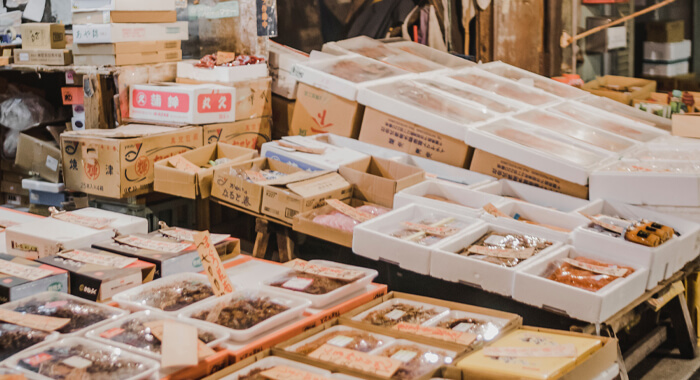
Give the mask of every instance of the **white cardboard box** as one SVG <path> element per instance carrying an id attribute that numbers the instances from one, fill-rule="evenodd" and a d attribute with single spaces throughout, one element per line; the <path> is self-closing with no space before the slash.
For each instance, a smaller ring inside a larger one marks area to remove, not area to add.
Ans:
<path id="1" fill-rule="evenodd" d="M 690 63 L 689 59 L 684 61 L 677 62 L 671 63 L 658 63 L 644 62 L 643 64 L 642 71 L 645 76 L 649 76 L 672 77 L 680 75 L 688 74 L 690 71 Z"/>
<path id="2" fill-rule="evenodd" d="M 189 36 L 188 31 L 188 22 L 184 21 L 180 21 L 173 23 L 131 24 L 99 24 L 73 25 L 74 44 L 81 44 L 113 43 L 124 42 L 157 41 L 187 40 Z"/>
<path id="3" fill-rule="evenodd" d="M 339 166 L 357 161 L 367 157 L 368 155 L 348 148 L 340 147 L 325 143 L 315 139 L 306 138 L 302 136 L 288 136 L 281 139 L 292 145 L 296 145 L 300 147 L 324 149 L 323 154 L 305 153 L 291 148 L 280 146 L 278 142 L 274 141 L 263 144 L 261 150 L 261 157 L 273 159 L 306 170 L 316 171 L 317 170 L 328 170 L 337 171 Z"/>
<path id="4" fill-rule="evenodd" d="M 456 282 L 476 287 L 491 292 L 506 296 L 512 296 L 515 273 L 531 261 L 538 261 L 561 246 L 561 243 L 553 241 L 551 246 L 543 250 L 536 255 L 513 267 L 506 267 L 456 253 L 464 248 L 468 247 L 489 232 L 525 234 L 545 238 L 547 237 L 537 234 L 532 234 L 525 230 L 487 223 L 481 223 L 447 243 L 434 248 L 431 253 L 430 275 L 447 281 Z"/>
<path id="5" fill-rule="evenodd" d="M 172 11 L 176 10 L 176 0 L 150 0 L 146 1 L 140 0 L 71 0 L 72 8 L 74 12 L 82 11 L 103 10 L 132 11 Z"/>
<path id="6" fill-rule="evenodd" d="M 43 219 L 43 217 L 35 215 L 23 213 L 0 207 L 0 225 L 8 224 L 10 223 L 2 223 L 5 222 L 9 222 L 13 223 L 22 224 L 31 222 Z M 5 228 L 0 228 L 0 254 L 4 254 L 7 253 L 6 243 L 5 238 Z"/>
<path id="7" fill-rule="evenodd" d="M 298 88 L 298 82 L 296 78 L 290 72 L 282 70 L 276 69 L 270 69 L 270 75 L 272 78 L 271 88 L 273 93 L 277 95 L 281 96 L 287 99 L 294 100 L 296 99 Z"/>
<path id="8" fill-rule="evenodd" d="M 648 290 L 654 287 L 661 281 L 670 277 L 689 261 L 696 257 L 700 249 L 698 238 L 700 234 L 700 224 L 680 218 L 660 213 L 643 208 L 622 203 L 598 200 L 577 211 L 593 216 L 600 214 L 615 217 L 620 217 L 633 220 L 646 219 L 670 226 L 681 234 L 662 244 L 657 247 L 648 247 L 628 241 L 621 237 L 614 237 L 589 229 L 587 224 L 576 229 L 573 234 L 573 246 L 583 251 L 593 251 L 598 252 L 606 258 L 622 260 L 638 260 L 644 267 L 649 269 Z"/>
<path id="9" fill-rule="evenodd" d="M 448 212 L 453 212 L 468 216 L 479 217 L 483 212 L 483 206 L 489 203 L 498 205 L 503 201 L 502 197 L 495 195 L 471 190 L 468 186 L 441 180 L 431 179 L 405 189 L 396 194 L 394 200 L 394 208 L 398 208 L 412 204 L 418 204 L 441 210 Z M 448 199 L 451 203 L 424 197 L 427 195 L 437 196 Z"/>
<path id="10" fill-rule="evenodd" d="M 665 43 L 646 41 L 644 43 L 644 54 L 643 59 L 646 61 L 655 61 L 659 63 L 672 63 L 677 61 L 689 59 L 692 55 L 692 42 L 689 40 L 685 40 L 680 42 Z"/>
<path id="11" fill-rule="evenodd" d="M 581 251 L 567 245 L 556 250 L 540 260 L 529 263 L 524 263 L 524 267 L 515 273 L 515 280 L 513 288 L 513 299 L 540 308 L 557 312 L 578 320 L 593 323 L 603 322 L 628 305 L 645 292 L 649 273 L 642 263 L 634 258 L 620 259 L 613 259 L 602 255 L 597 251 Z M 595 292 L 560 283 L 549 279 L 544 276 L 553 261 L 569 258 L 573 259 L 580 256 L 604 262 L 633 268 L 635 272 L 624 278 L 619 278 Z"/>
<path id="12" fill-rule="evenodd" d="M 89 247 L 94 243 L 112 238 L 115 234 L 111 229 L 98 230 L 50 218 L 26 223 L 8 228 L 5 232 L 7 253 L 12 255 L 34 260 L 39 258 L 57 254 L 59 251 Z"/>
<path id="13" fill-rule="evenodd" d="M 497 208 L 502 212 L 510 216 L 512 218 L 500 217 L 496 217 L 485 212 L 481 217 L 487 222 L 512 228 L 517 228 L 531 234 L 543 237 L 553 241 L 557 241 L 567 243 L 571 241 L 571 233 L 578 227 L 587 224 L 588 220 L 583 216 L 576 214 L 570 214 L 528 203 L 516 201 L 506 201 Z M 549 225 L 572 231 L 570 232 L 558 231 L 543 226 L 531 224 L 516 220 L 513 218 L 516 214 L 525 219 L 535 222 Z"/>
<path id="14" fill-rule="evenodd" d="M 422 274 L 430 275 L 431 250 L 435 247 L 445 244 L 457 238 L 460 233 L 446 238 L 432 246 L 423 245 L 391 236 L 391 234 L 402 229 L 401 222 L 419 222 L 421 218 L 436 216 L 440 218 L 452 217 L 459 223 L 464 225 L 460 230 L 465 231 L 482 222 L 476 219 L 423 206 L 414 204 L 392 211 L 355 227 L 353 238 L 353 253 L 375 260 L 383 260 L 398 265 L 402 268 Z"/>
<path id="15" fill-rule="evenodd" d="M 236 88 L 212 84 L 191 85 L 185 84 L 162 84 L 160 85 L 132 85 L 129 89 L 129 97 L 130 117 L 134 119 L 161 122 L 199 124 L 209 124 L 231 122 L 236 121 Z"/>
<path id="16" fill-rule="evenodd" d="M 109 229 L 124 235 L 135 234 L 140 233 L 147 234 L 149 229 L 148 220 L 144 218 L 113 212 L 96 208 L 84 208 L 79 210 L 71 211 L 70 213 L 81 216 L 95 218 L 103 218 L 112 219 Z"/>
<path id="17" fill-rule="evenodd" d="M 503 197 L 511 198 L 515 201 L 521 201 L 533 204 L 567 213 L 583 207 L 589 203 L 589 201 L 567 195 L 546 190 L 525 184 L 508 180 L 502 179 L 497 181 L 488 183 L 475 187 L 474 190 Z"/>
<path id="18" fill-rule="evenodd" d="M 202 82 L 209 82 L 230 83 L 251 80 L 268 76 L 268 66 L 264 63 L 229 67 L 219 66 L 211 68 L 202 68 L 194 66 L 200 61 L 197 60 L 186 60 L 177 63 L 177 77 L 194 80 Z"/>

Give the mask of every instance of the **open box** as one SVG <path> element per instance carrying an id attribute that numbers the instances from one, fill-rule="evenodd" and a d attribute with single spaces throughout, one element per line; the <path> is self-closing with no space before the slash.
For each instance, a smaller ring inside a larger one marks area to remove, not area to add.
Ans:
<path id="1" fill-rule="evenodd" d="M 640 207 L 610 201 L 598 200 L 577 211 L 591 216 L 602 215 L 610 217 L 620 217 L 632 220 L 647 219 L 670 227 L 681 234 L 655 247 L 649 247 L 629 241 L 621 237 L 615 237 L 591 230 L 586 224 L 575 230 L 573 234 L 573 245 L 578 249 L 589 252 L 596 252 L 618 260 L 636 261 L 649 270 L 647 289 L 652 289 L 661 281 L 670 277 L 687 263 L 695 258 L 700 250 L 700 243 L 698 239 L 700 232 L 700 224 L 680 218 L 663 214 Z"/>
<path id="2" fill-rule="evenodd" d="M 423 181 L 425 172 L 421 169 L 390 160 L 372 156 L 357 161 L 352 163 L 340 166 L 339 172 L 354 188 L 354 193 L 356 198 L 368 201 L 386 207 L 393 207 L 394 194 L 406 188 Z"/>
<path id="3" fill-rule="evenodd" d="M 530 203 L 544 207 L 554 209 L 563 212 L 570 212 L 585 206 L 589 203 L 587 200 L 547 190 L 521 183 L 504 179 L 484 184 L 474 188 L 474 190 L 511 199 L 515 201 L 520 201 Z"/>
<path id="4" fill-rule="evenodd" d="M 540 260 L 525 264 L 523 268 L 515 273 L 515 281 L 513 289 L 513 299 L 533 306 L 565 315 L 575 319 L 592 323 L 602 323 L 645 293 L 649 273 L 642 263 L 633 261 L 629 258 L 617 259 L 601 254 L 596 251 L 580 251 L 571 246 L 565 246 L 556 250 Z M 548 279 L 544 276 L 554 261 L 568 258 L 573 259 L 577 257 L 584 257 L 611 264 L 615 264 L 633 268 L 635 272 L 626 277 L 619 278 L 596 291 L 585 290 L 580 288 Z"/>
<path id="5" fill-rule="evenodd" d="M 300 136 L 286 136 L 281 139 L 283 146 L 278 141 L 274 141 L 263 144 L 261 151 L 261 157 L 269 158 L 280 161 L 307 171 L 328 170 L 336 171 L 342 165 L 350 163 L 367 157 L 367 155 L 349 148 L 336 146 L 319 140 Z M 319 153 L 313 153 L 309 151 L 316 151 Z"/>
<path id="6" fill-rule="evenodd" d="M 506 296 L 511 296 L 513 292 L 513 285 L 516 272 L 530 262 L 538 261 L 559 247 L 561 243 L 549 240 L 552 244 L 538 252 L 533 256 L 511 267 L 496 264 L 468 256 L 458 254 L 461 250 L 467 248 L 486 234 L 490 232 L 506 234 L 512 234 L 527 235 L 547 239 L 545 236 L 522 229 L 521 226 L 505 226 L 481 223 L 447 243 L 431 249 L 430 276 L 448 281 L 457 282 Z"/>
<path id="7" fill-rule="evenodd" d="M 481 222 L 477 219 L 420 205 L 413 204 L 390 212 L 357 226 L 354 231 L 353 244 L 353 252 L 361 256 L 376 260 L 384 260 L 411 271 L 427 275 L 431 273 L 431 250 L 437 246 L 441 246 L 458 238 L 462 231 L 470 229 Z M 424 244 L 392 236 L 392 234 L 407 231 L 402 228 L 402 222 L 422 223 L 426 219 L 442 221 L 447 220 L 453 220 L 444 226 L 454 228 L 459 231 L 454 234 L 437 241 L 431 240 Z"/>
<path id="8" fill-rule="evenodd" d="M 441 180 L 434 179 L 430 179 L 398 192 L 395 196 L 394 201 L 394 207 L 399 208 L 411 204 L 419 204 L 442 210 L 449 212 L 458 212 L 461 214 L 475 217 L 479 217 L 483 212 L 483 207 L 487 204 L 499 204 L 503 201 L 502 197 L 469 189 L 467 186 Z"/>
<path id="9" fill-rule="evenodd" d="M 208 198 L 211 192 L 214 169 L 220 165 L 210 166 L 210 162 L 223 158 L 230 159 L 227 163 L 248 161 L 256 158 L 258 153 L 254 150 L 235 146 L 223 143 L 209 145 L 154 163 L 154 187 L 155 191 L 191 199 L 202 198 Z"/>

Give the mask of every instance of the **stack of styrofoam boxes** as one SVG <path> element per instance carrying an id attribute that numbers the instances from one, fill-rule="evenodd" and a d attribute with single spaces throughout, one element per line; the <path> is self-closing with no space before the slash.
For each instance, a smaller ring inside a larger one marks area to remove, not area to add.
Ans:
<path id="1" fill-rule="evenodd" d="M 177 22 L 175 0 L 73 0 L 73 48 L 76 65 L 105 66 L 116 66 L 158 63 L 180 61 L 182 57 L 181 40 L 188 40 L 188 22 Z"/>
<path id="2" fill-rule="evenodd" d="M 690 40 L 684 39 L 685 30 L 683 21 L 672 21 L 674 22 L 650 23 L 647 27 L 647 41 L 644 42 L 644 53 L 643 74 L 647 76 L 672 77 L 689 73 L 689 63 L 692 53 L 692 44 Z"/>

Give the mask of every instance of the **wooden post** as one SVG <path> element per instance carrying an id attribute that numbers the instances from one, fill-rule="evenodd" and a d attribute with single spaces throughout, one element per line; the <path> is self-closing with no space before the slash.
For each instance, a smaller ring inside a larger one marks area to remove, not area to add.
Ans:
<path id="1" fill-rule="evenodd" d="M 281 227 L 277 232 L 277 239 L 279 255 L 279 259 L 281 263 L 284 263 L 290 261 L 294 258 L 294 243 L 292 239 L 291 233 L 289 227 Z"/>
<path id="2" fill-rule="evenodd" d="M 256 233 L 256 237 L 252 255 L 257 258 L 264 259 L 265 257 L 270 236 L 269 227 L 268 221 L 260 218 L 256 218 L 256 224 L 255 229 Z"/>

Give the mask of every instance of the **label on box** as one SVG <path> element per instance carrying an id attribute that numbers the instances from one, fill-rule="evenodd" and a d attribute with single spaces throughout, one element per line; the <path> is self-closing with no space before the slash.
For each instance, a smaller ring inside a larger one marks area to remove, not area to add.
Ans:
<path id="1" fill-rule="evenodd" d="M 173 228 L 162 229 L 158 231 L 163 235 L 170 237 L 178 240 L 191 242 L 194 243 L 193 231 L 177 227 L 171 227 Z M 219 244 L 231 236 L 227 234 L 210 234 L 211 242 L 215 245 Z"/>
<path id="2" fill-rule="evenodd" d="M 403 363 L 401 361 L 387 357 L 375 356 L 365 353 L 325 344 L 318 349 L 309 354 L 308 357 L 311 358 L 362 371 L 375 374 L 381 377 L 391 377 Z"/>
<path id="3" fill-rule="evenodd" d="M 281 287 L 294 290 L 302 291 L 309 287 L 313 283 L 314 279 L 300 277 L 296 277 L 285 282 Z"/>
<path id="4" fill-rule="evenodd" d="M 29 53 L 19 53 L 19 58 L 20 62 L 26 62 L 30 60 L 30 56 Z"/>
<path id="5" fill-rule="evenodd" d="M 360 271 L 340 268 L 336 268 L 312 264 L 303 260 L 295 259 L 287 265 L 297 271 L 345 281 L 353 281 L 365 276 L 365 273 Z"/>
<path id="6" fill-rule="evenodd" d="M 404 350 L 400 350 L 391 356 L 392 359 L 398 360 L 404 363 L 406 363 L 410 361 L 415 358 L 418 354 L 418 353 L 414 351 Z"/>
<path id="7" fill-rule="evenodd" d="M 385 315 L 386 318 L 393 320 L 397 320 L 405 315 L 405 312 L 401 310 L 397 309 L 394 310 L 386 314 Z"/>
<path id="8" fill-rule="evenodd" d="M 198 95 L 197 100 L 197 111 L 200 113 L 208 113 L 229 112 L 232 108 L 233 104 L 231 94 L 223 93 L 225 94 L 217 93 L 212 94 L 204 94 Z"/>
<path id="9" fill-rule="evenodd" d="M 533 256 L 535 252 L 535 248 L 531 247 L 522 249 L 494 248 L 490 247 L 478 246 L 470 246 L 467 253 L 470 253 L 501 258 L 507 258 L 518 259 L 522 260 L 527 259 Z"/>
<path id="10" fill-rule="evenodd" d="M 616 266 L 612 266 L 608 267 L 595 265 L 582 262 L 569 258 L 565 258 L 564 261 L 572 266 L 580 268 L 595 273 L 617 277 L 623 277 L 629 270 L 625 268 L 620 268 Z"/>
<path id="11" fill-rule="evenodd" d="M 338 211 L 351 218 L 361 223 L 369 220 L 375 217 L 368 213 L 362 212 L 337 199 L 327 199 L 326 204 L 332 207 Z"/>
<path id="12" fill-rule="evenodd" d="M 512 218 L 499 210 L 492 204 L 490 203 L 482 207 L 488 213 L 494 216 L 499 217 Z"/>
<path id="13" fill-rule="evenodd" d="M 36 367 L 40 365 L 42 363 L 53 358 L 53 356 L 47 353 L 43 352 L 43 353 L 38 354 L 22 360 L 25 363 L 32 367 Z"/>
<path id="14" fill-rule="evenodd" d="M 59 318 L 37 315 L 26 313 L 21 313 L 8 310 L 0 309 L 0 320 L 21 326 L 39 330 L 52 332 L 65 326 L 70 322 L 70 318 Z"/>
<path id="15" fill-rule="evenodd" d="M 168 158 L 168 163 L 177 169 L 180 170 L 191 173 L 195 173 L 195 174 L 200 172 L 201 168 L 190 161 L 186 159 L 179 155 Z"/>
<path id="16" fill-rule="evenodd" d="M 275 380 L 326 380 L 329 378 L 311 373 L 294 368 L 286 366 L 276 366 L 260 373 L 261 378 Z"/>
<path id="17" fill-rule="evenodd" d="M 70 223 L 79 225 L 85 227 L 96 229 L 104 229 L 108 228 L 115 219 L 92 217 L 88 216 L 80 215 L 70 212 L 59 212 L 50 216 L 56 219 Z"/>
<path id="18" fill-rule="evenodd" d="M 59 253 L 58 256 L 69 259 L 85 263 L 117 268 L 121 269 L 126 267 L 137 261 L 137 259 L 128 257 L 106 255 L 90 252 L 79 250 L 68 251 Z"/>
<path id="19" fill-rule="evenodd" d="M 402 225 L 410 230 L 414 230 L 424 232 L 431 235 L 443 237 L 447 237 L 453 235 L 459 231 L 459 229 L 450 227 L 436 226 L 432 226 L 415 223 L 409 222 L 403 222 Z"/>
<path id="20" fill-rule="evenodd" d="M 49 156 L 47 156 L 45 166 L 52 171 L 57 171 L 58 167 L 58 160 L 53 157 Z"/>
<path id="21" fill-rule="evenodd" d="M 169 253 L 178 253 L 186 250 L 193 245 L 190 243 L 180 243 L 156 240 L 148 239 L 135 236 L 120 236 L 113 239 L 119 243 L 143 249 Z"/>
<path id="22" fill-rule="evenodd" d="M 113 328 L 105 331 L 101 333 L 100 334 L 99 336 L 106 339 L 110 339 L 114 337 L 119 335 L 125 331 L 124 329 L 117 327 Z"/>
<path id="23" fill-rule="evenodd" d="M 456 343 L 461 345 L 468 346 L 472 344 L 478 337 L 474 334 L 468 333 L 454 329 L 453 330 L 436 327 L 423 326 L 415 324 L 401 322 L 392 328 L 404 332 L 410 333 L 427 337 Z"/>
<path id="24" fill-rule="evenodd" d="M 220 296 L 228 293 L 232 293 L 234 289 L 227 274 L 215 247 L 211 242 L 211 237 L 208 231 L 196 233 L 193 235 L 200 259 L 216 296 Z"/>
<path id="25" fill-rule="evenodd" d="M 172 92 L 133 89 L 133 95 L 132 104 L 134 108 L 140 108 L 145 109 L 166 111 L 182 113 L 186 113 L 190 111 L 190 99 L 188 94 Z"/>
<path id="26" fill-rule="evenodd" d="M 574 344 L 558 344 L 549 346 L 541 347 L 486 347 L 482 349 L 483 355 L 490 357 L 570 357 L 574 358 L 577 357 L 577 350 Z"/>
<path id="27" fill-rule="evenodd" d="M 349 344 L 354 340 L 353 338 L 341 335 L 338 335 L 326 342 L 328 344 L 339 347 L 345 347 Z"/>
<path id="28" fill-rule="evenodd" d="M 0 260 L 0 273 L 10 276 L 21 278 L 30 281 L 35 281 L 40 279 L 46 277 L 53 275 L 54 273 L 48 270 L 16 263 L 4 260 Z"/>
<path id="29" fill-rule="evenodd" d="M 63 360 L 62 363 L 69 366 L 77 369 L 81 369 L 89 367 L 93 364 L 91 361 L 78 356 L 72 356 L 67 359 Z"/>

